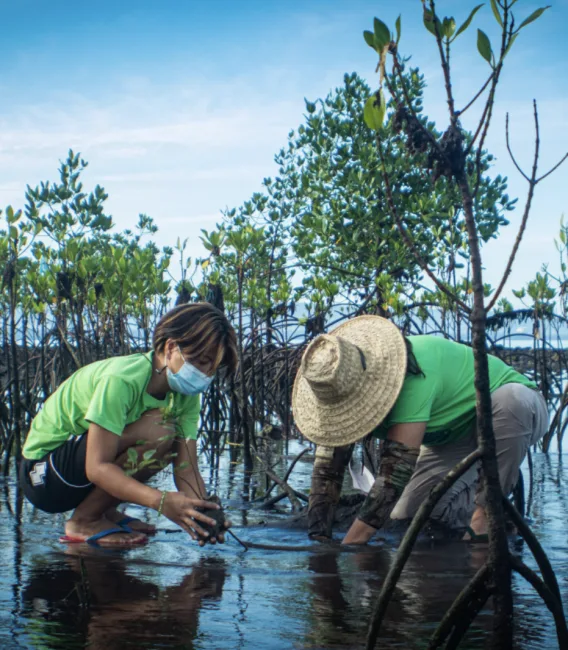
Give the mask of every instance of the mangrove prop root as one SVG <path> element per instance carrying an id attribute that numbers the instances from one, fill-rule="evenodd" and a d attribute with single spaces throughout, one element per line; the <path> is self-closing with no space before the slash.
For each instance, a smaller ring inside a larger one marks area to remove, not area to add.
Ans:
<path id="1" fill-rule="evenodd" d="M 289 485 L 270 470 L 266 462 L 261 457 L 257 455 L 256 457 L 259 462 L 267 476 L 278 485 L 280 486 L 282 490 L 286 492 L 292 506 L 293 511 L 297 511 L 301 509 L 300 503 L 293 490 Z"/>
<path id="2" fill-rule="evenodd" d="M 458 619 L 453 629 L 444 650 L 457 650 L 463 638 L 467 632 L 471 624 L 481 610 L 485 605 L 492 591 L 488 584 L 482 583 L 469 603 L 463 608 L 462 616 Z"/>
<path id="3" fill-rule="evenodd" d="M 444 642 L 452 630 L 454 628 L 461 624 L 465 610 L 470 606 L 474 599 L 478 598 L 483 589 L 487 590 L 487 585 L 489 573 L 488 565 L 484 564 L 460 593 L 456 598 L 440 623 L 430 640 L 427 650 L 435 650 Z"/>
<path id="4" fill-rule="evenodd" d="M 492 590 L 488 584 L 484 582 L 474 594 L 470 603 L 465 607 L 461 617 L 457 620 L 448 640 L 446 645 L 445 650 L 456 650 L 460 645 L 470 626 L 479 613 L 485 606 L 489 598 L 492 594 Z"/>
<path id="5" fill-rule="evenodd" d="M 275 505 L 284 499 L 288 498 L 289 496 L 287 492 L 283 492 L 271 498 L 259 506 L 263 510 L 272 508 Z M 307 503 L 310 499 L 304 494 L 292 489 L 293 494 L 300 500 Z"/>
<path id="6" fill-rule="evenodd" d="M 394 561 L 385 579 L 374 609 L 369 626 L 366 642 L 366 650 L 372 650 L 375 646 L 382 622 L 391 596 L 402 571 L 422 527 L 430 515 L 440 498 L 448 491 L 455 481 L 467 471 L 481 456 L 481 450 L 478 448 L 457 464 L 433 490 L 419 508 L 410 525 L 401 543 Z"/>
<path id="7" fill-rule="evenodd" d="M 282 481 L 286 484 L 297 462 L 308 452 L 312 450 L 308 447 L 300 452 L 293 460 L 284 477 Z M 268 489 L 264 498 L 267 499 L 272 491 L 278 484 L 277 482 L 273 481 L 272 485 Z"/>
<path id="8" fill-rule="evenodd" d="M 544 582 L 562 605 L 562 600 L 556 576 L 547 556 L 535 535 L 510 501 L 504 497 L 503 502 L 504 510 L 509 516 L 516 527 L 519 535 L 525 540 L 531 551 L 540 569 Z"/>
<path id="9" fill-rule="evenodd" d="M 531 569 L 524 564 L 519 558 L 512 556 L 511 561 L 512 568 L 530 583 L 537 592 L 553 615 L 555 622 L 557 632 L 557 636 L 560 649 L 568 648 L 568 628 L 561 601 L 556 596 L 545 582 Z"/>

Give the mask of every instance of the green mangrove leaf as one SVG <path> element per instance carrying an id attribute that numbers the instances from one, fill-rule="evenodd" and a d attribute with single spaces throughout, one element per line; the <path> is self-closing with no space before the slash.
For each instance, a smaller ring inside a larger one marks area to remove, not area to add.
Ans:
<path id="1" fill-rule="evenodd" d="M 438 17 L 433 14 L 430 10 L 424 8 L 423 17 L 423 21 L 425 26 L 432 34 L 436 36 L 436 31 L 441 36 L 443 36 L 443 30 L 442 25 Z"/>
<path id="2" fill-rule="evenodd" d="M 529 24 L 533 22 L 541 16 L 547 9 L 551 7 L 550 4 L 549 6 L 543 7 L 536 10 L 527 18 L 522 22 L 517 30 L 517 32 L 524 27 Z"/>
<path id="3" fill-rule="evenodd" d="M 371 48 L 376 49 L 375 40 L 375 36 L 373 32 L 366 30 L 363 33 L 364 38 L 366 42 Z"/>
<path id="4" fill-rule="evenodd" d="M 397 18 L 395 23 L 396 35 L 396 44 L 398 45 L 399 42 L 401 37 L 401 15 L 399 14 L 398 18 Z"/>
<path id="5" fill-rule="evenodd" d="M 489 39 L 485 33 L 482 30 L 478 29 L 477 47 L 479 52 L 484 59 L 490 64 L 492 60 L 492 51 Z"/>
<path id="6" fill-rule="evenodd" d="M 503 22 L 496 0 L 490 0 L 492 10 L 495 17 L 497 21 L 501 27 L 503 26 Z"/>
<path id="7" fill-rule="evenodd" d="M 442 28 L 443 35 L 448 39 L 452 37 L 455 31 L 456 25 L 455 19 L 452 17 L 445 17 L 443 21 Z"/>
<path id="8" fill-rule="evenodd" d="M 374 35 L 375 45 L 378 50 L 382 50 L 385 45 L 390 42 L 390 31 L 383 21 L 375 17 L 374 22 Z"/>
<path id="9" fill-rule="evenodd" d="M 381 89 L 366 100 L 364 111 L 364 121 L 369 128 L 376 131 L 380 130 L 383 125 L 386 109 L 383 93 Z"/>
<path id="10" fill-rule="evenodd" d="M 454 39 L 456 38 L 468 28 L 477 12 L 483 5 L 484 4 L 480 4 L 473 9 L 469 16 L 466 20 L 460 27 L 457 31 L 454 37 Z"/>

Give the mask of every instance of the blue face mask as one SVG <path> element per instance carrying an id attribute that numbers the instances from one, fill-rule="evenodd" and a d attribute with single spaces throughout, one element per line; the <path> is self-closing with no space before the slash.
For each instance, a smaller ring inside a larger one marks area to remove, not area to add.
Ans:
<path id="1" fill-rule="evenodd" d="M 213 380 L 213 376 L 209 376 L 202 372 L 185 359 L 183 365 L 177 373 L 173 373 L 168 367 L 167 372 L 167 379 L 169 387 L 174 391 L 183 395 L 195 395 L 204 392 L 209 386 Z"/>

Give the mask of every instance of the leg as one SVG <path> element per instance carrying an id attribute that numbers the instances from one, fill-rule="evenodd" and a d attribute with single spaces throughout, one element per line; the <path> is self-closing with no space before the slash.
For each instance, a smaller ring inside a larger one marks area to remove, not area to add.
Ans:
<path id="1" fill-rule="evenodd" d="M 310 537 L 331 537 L 335 510 L 340 497 L 345 469 L 351 457 L 354 445 L 334 448 L 317 446 L 312 478 L 308 510 L 308 533 Z"/>
<path id="2" fill-rule="evenodd" d="M 448 473 L 455 465 L 475 449 L 476 444 L 473 430 L 469 435 L 460 440 L 443 446 L 431 447 L 422 446 L 418 460 L 413 474 L 391 514 L 391 519 L 400 520 L 409 519 L 413 517 L 424 500 L 430 492 Z M 429 519 L 449 529 L 464 529 L 468 524 L 475 506 L 474 501 L 478 477 L 478 468 L 474 466 L 458 479 L 436 505 Z"/>
<path id="3" fill-rule="evenodd" d="M 546 433 L 548 426 L 548 413 L 545 400 L 540 393 L 520 384 L 506 384 L 492 393 L 492 412 L 501 487 L 505 495 L 509 495 L 517 482 L 520 468 L 529 447 L 537 443 Z M 470 527 L 477 534 L 486 534 L 487 528 L 484 491 L 481 489 L 475 500 L 477 506 L 471 520 Z"/>
<path id="4" fill-rule="evenodd" d="M 128 457 L 127 451 L 131 448 L 136 449 L 139 463 L 143 458 L 143 454 L 151 449 L 155 452 L 153 458 L 157 461 L 155 466 L 143 468 L 133 475 L 136 480 L 144 482 L 160 471 L 168 461 L 168 455 L 174 442 L 174 429 L 172 425 L 164 422 L 162 415 L 158 409 L 145 412 L 138 421 L 126 427 L 120 440 L 116 464 L 122 467 L 126 465 Z M 77 507 L 65 527 L 66 535 L 75 538 L 84 538 L 116 526 L 115 522 L 125 517 L 115 509 L 119 501 L 99 487 L 95 487 Z M 124 533 L 126 534 L 115 534 L 100 541 L 101 545 L 131 544 L 140 540 L 141 534 Z M 133 522 L 128 527 L 145 527 Z M 148 532 L 154 531 L 151 526 Z M 145 440 L 145 445 L 139 442 Z"/>

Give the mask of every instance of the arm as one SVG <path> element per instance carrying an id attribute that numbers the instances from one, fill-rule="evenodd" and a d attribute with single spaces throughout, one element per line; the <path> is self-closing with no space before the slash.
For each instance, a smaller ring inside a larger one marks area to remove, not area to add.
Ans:
<path id="1" fill-rule="evenodd" d="M 353 445 L 334 448 L 319 446 L 316 449 L 309 499 L 308 512 L 308 535 L 314 539 L 331 538 L 331 534 L 335 511 L 340 495 L 345 469 L 352 455 Z"/>
<path id="2" fill-rule="evenodd" d="M 357 518 L 354 522 L 343 540 L 343 544 L 364 544 L 368 542 L 377 530 L 382 527 L 390 515 L 412 474 L 419 454 L 419 448 L 426 430 L 427 422 L 397 424 L 390 428 L 387 435 L 377 477 L 365 501 Z"/>
<path id="3" fill-rule="evenodd" d="M 214 526 L 215 521 L 200 512 L 197 508 L 210 509 L 219 508 L 216 504 L 197 498 L 189 498 L 185 495 L 171 492 L 165 493 L 150 487 L 127 475 L 120 465 L 121 460 L 126 460 L 126 454 L 118 458 L 120 436 L 94 423 L 90 423 L 88 431 L 86 457 L 85 465 L 87 478 L 105 492 L 121 501 L 130 502 L 157 510 L 162 502 L 164 515 L 187 531 L 193 539 L 197 539 L 203 545 L 203 538 L 208 538 L 208 533 L 199 526 L 197 521 L 201 521 Z M 166 498 L 162 499 L 163 494 Z"/>
<path id="4" fill-rule="evenodd" d="M 189 497 L 196 498 L 205 498 L 206 490 L 204 482 L 199 471 L 197 457 L 197 447 L 196 440 L 188 440 L 179 437 L 174 441 L 173 450 L 177 455 L 174 458 L 173 464 L 174 468 L 174 481 L 177 489 Z"/>
<path id="5" fill-rule="evenodd" d="M 174 481 L 179 492 L 184 494 L 191 498 L 198 498 L 207 499 L 207 495 L 206 488 L 198 467 L 197 454 L 197 445 L 196 440 L 178 437 L 174 443 L 174 451 L 178 453 L 174 458 L 173 464 L 174 468 Z M 210 538 L 211 543 L 218 541 L 222 544 L 225 540 L 224 534 L 219 534 L 217 538 Z M 232 525 L 228 519 L 224 519 L 223 528 L 227 529 Z"/>

